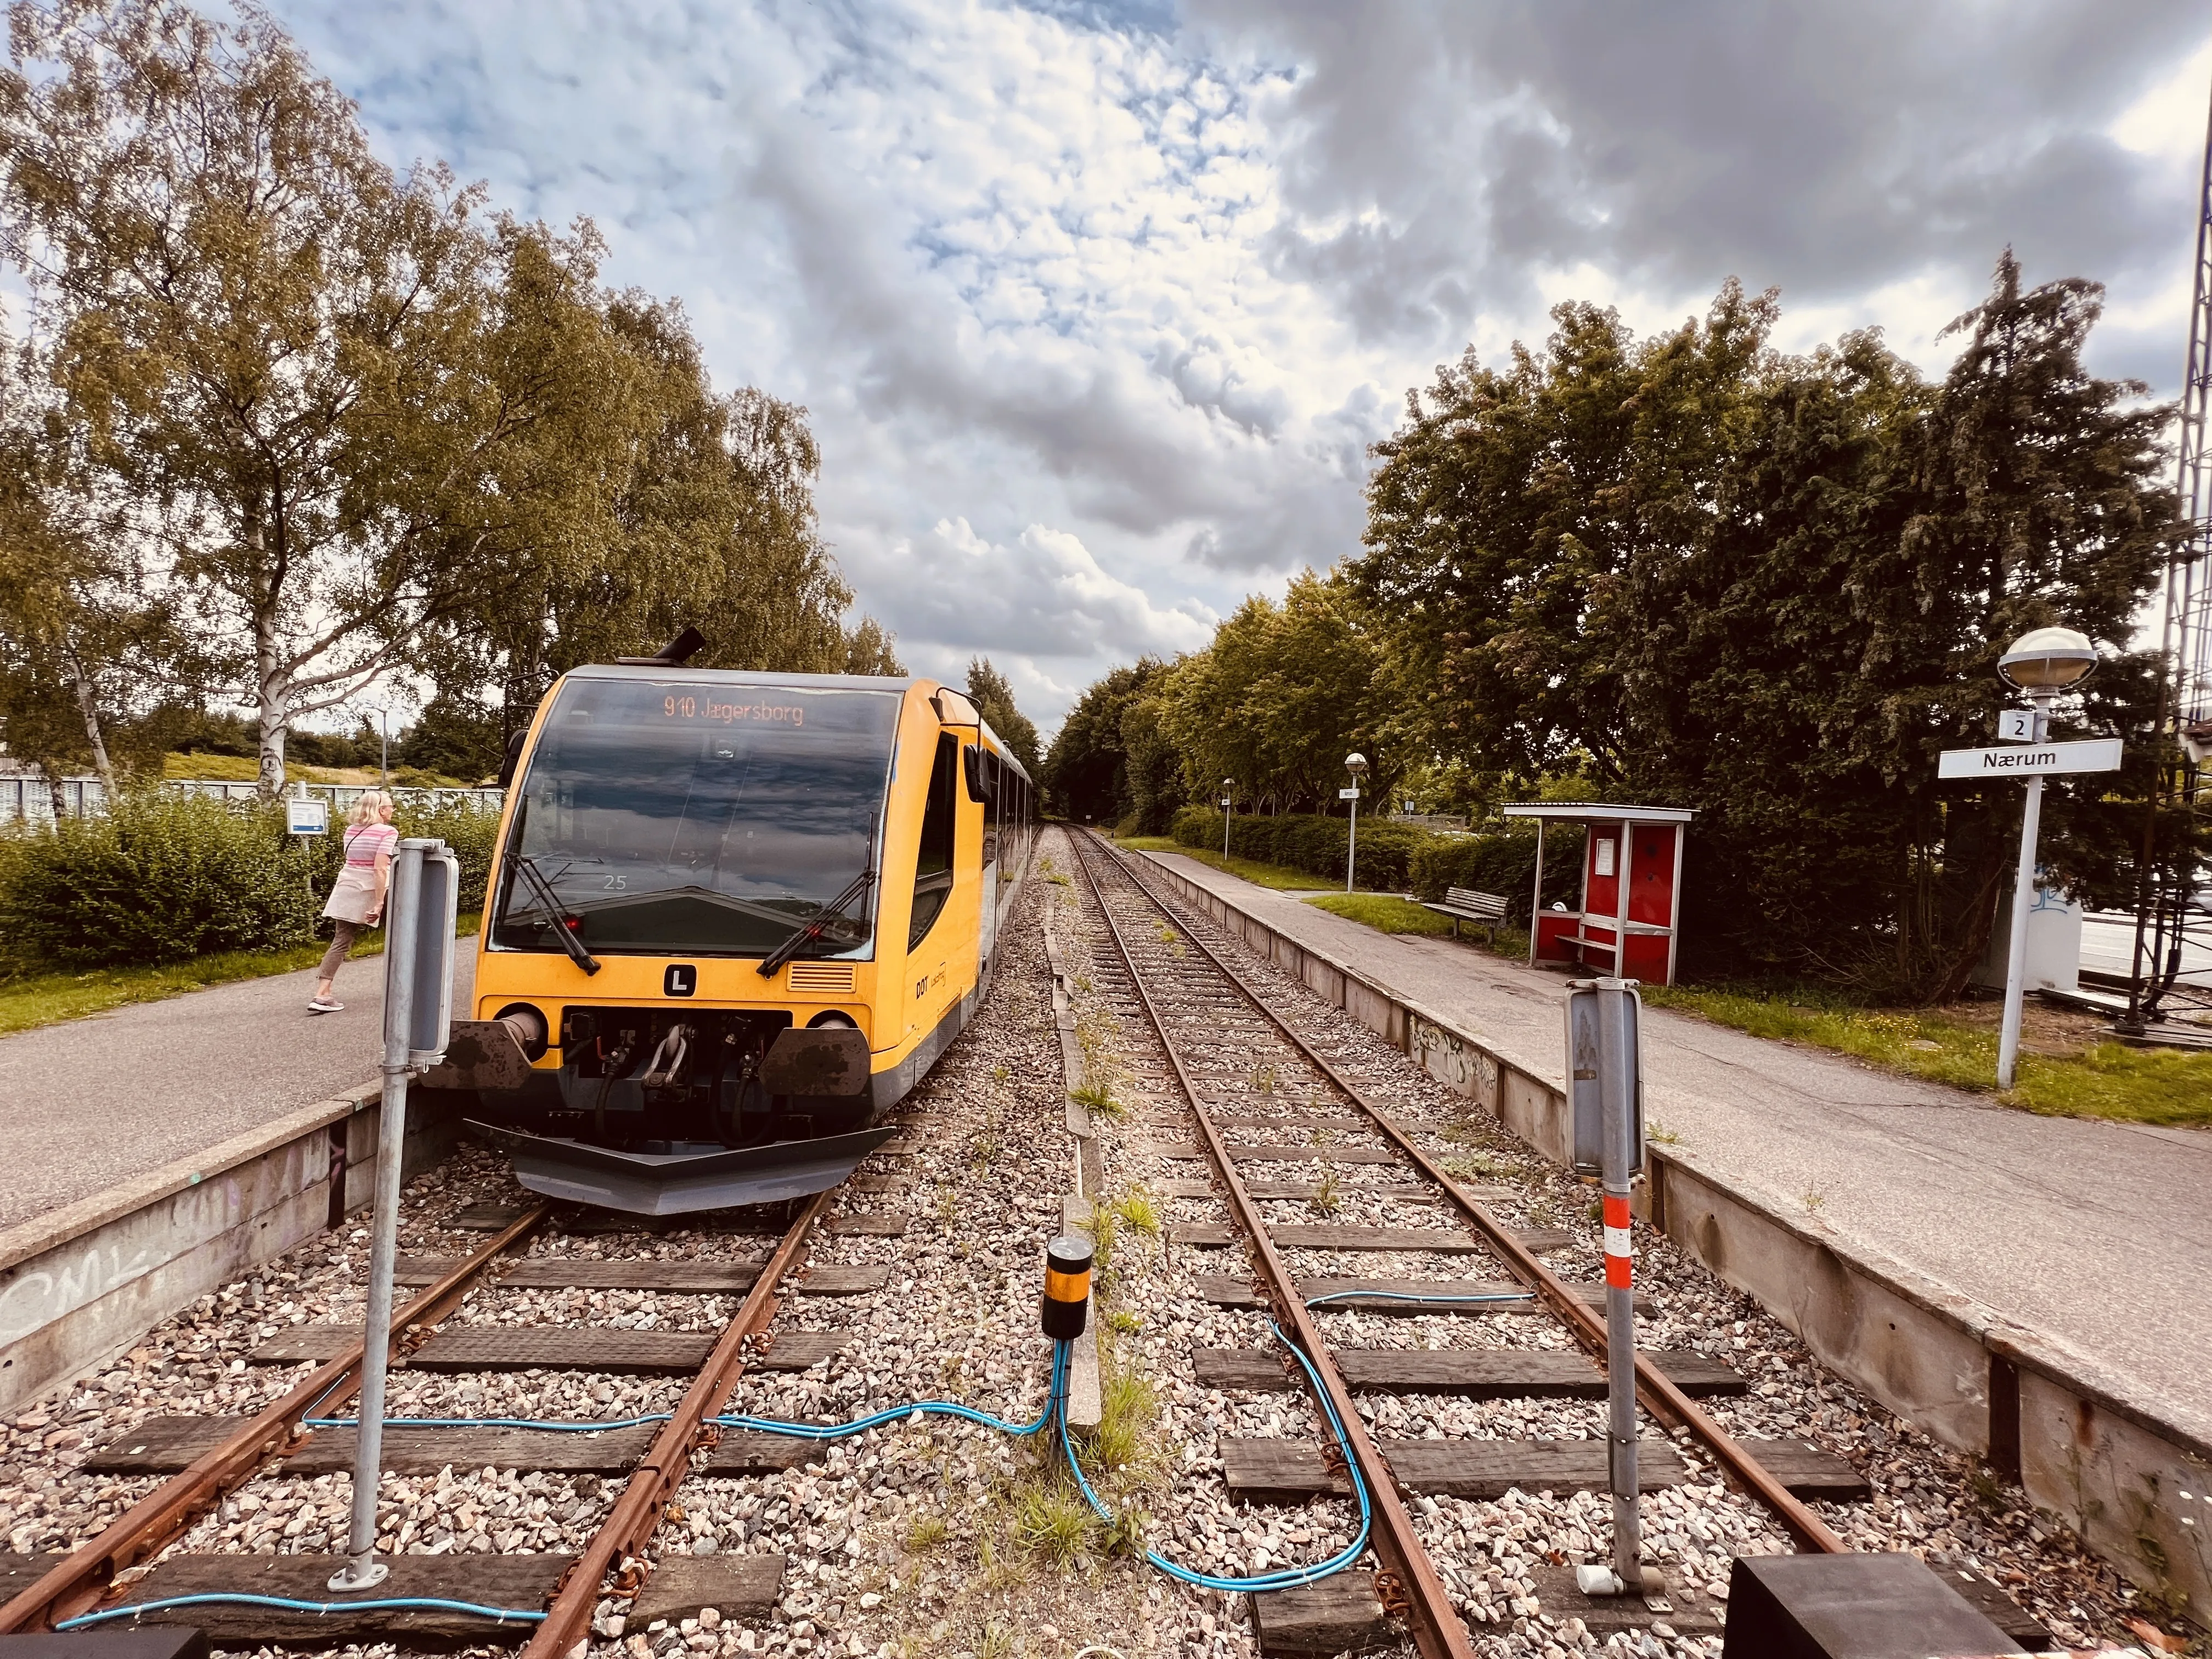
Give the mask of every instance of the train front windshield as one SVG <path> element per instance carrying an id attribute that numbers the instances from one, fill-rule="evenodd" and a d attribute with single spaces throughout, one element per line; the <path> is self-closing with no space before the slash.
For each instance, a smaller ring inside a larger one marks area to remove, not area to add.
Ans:
<path id="1" fill-rule="evenodd" d="M 561 928 L 595 954 L 767 956 L 815 921 L 828 920 L 800 956 L 869 957 L 879 882 L 859 882 L 874 866 L 901 702 L 898 693 L 584 678 L 568 681 L 542 729 L 520 787 L 490 944 L 493 950 L 562 951 Z"/>

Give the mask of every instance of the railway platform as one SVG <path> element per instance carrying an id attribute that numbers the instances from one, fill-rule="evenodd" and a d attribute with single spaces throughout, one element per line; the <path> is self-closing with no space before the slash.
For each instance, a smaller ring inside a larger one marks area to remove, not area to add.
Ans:
<path id="1" fill-rule="evenodd" d="M 0 1037 L 0 1231 L 11 1229 L 185 1159 L 352 1085 L 374 1083 L 379 1061 L 383 979 L 380 957 L 349 963 L 337 981 L 343 1012 L 310 1016 L 313 969 L 232 983 Z M 464 939 L 455 961 L 455 1003 L 463 1006 L 473 984 L 474 951 Z"/>
<path id="2" fill-rule="evenodd" d="M 2212 1132 L 2032 1115 L 1972 1093 L 1877 1070 L 1843 1056 L 1765 1040 L 1655 1008 L 1644 1014 L 1647 1121 L 1711 1174 L 1781 1212 L 1814 1220 L 1844 1248 L 1886 1258 L 1978 1304 L 2012 1328 L 2075 1356 L 2112 1392 L 2204 1440 L 2212 1431 L 2212 1302 L 2186 1289 L 2212 1279 L 2212 1242 L 2195 1197 L 2212 1184 Z M 1445 1018 L 1534 1077 L 1556 1079 L 1560 1071 L 1562 979 L 1442 939 L 1387 935 L 1175 854 L 1144 856 L 1317 955 Z"/>

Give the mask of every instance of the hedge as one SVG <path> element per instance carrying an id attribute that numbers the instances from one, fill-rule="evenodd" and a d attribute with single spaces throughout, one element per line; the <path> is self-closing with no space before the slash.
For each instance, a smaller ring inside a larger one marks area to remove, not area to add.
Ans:
<path id="1" fill-rule="evenodd" d="M 105 814 L 22 828 L 0 836 L 0 951 L 12 966 L 70 968 L 169 963 L 218 951 L 277 949 L 306 943 L 317 934 L 320 910 L 343 857 L 341 834 L 306 840 L 285 835 L 281 808 L 265 802 L 244 805 L 159 789 L 120 793 Z M 497 817 L 456 805 L 436 811 L 402 808 L 395 821 L 404 835 L 440 836 L 454 848 L 461 860 L 463 908 L 480 906 L 497 831 Z"/>
<path id="2" fill-rule="evenodd" d="M 1231 850 L 1235 855 L 1301 870 L 1340 884 L 1345 878 L 1348 833 L 1347 818 L 1310 814 L 1284 814 L 1271 816 L 1238 816 L 1231 822 Z M 1358 842 L 1358 876 L 1371 889 L 1405 890 L 1410 884 L 1410 860 L 1433 832 L 1386 819 L 1361 822 Z M 1180 845 L 1218 850 L 1222 844 L 1222 815 L 1218 809 L 1188 805 L 1175 815 L 1170 833 Z"/>
<path id="3" fill-rule="evenodd" d="M 1358 836 L 1358 875 L 1369 888 L 1413 891 L 1420 899 L 1439 899 L 1449 887 L 1471 888 L 1505 896 L 1509 921 L 1527 927 L 1537 838 L 1533 823 L 1476 835 L 1450 835 L 1385 819 L 1361 824 Z M 1344 879 L 1347 836 L 1346 818 L 1305 814 L 1237 817 L 1231 824 L 1230 844 L 1233 855 L 1307 872 L 1338 883 Z M 1545 901 L 1572 903 L 1579 888 L 1580 833 L 1572 828 L 1554 827 L 1547 834 Z M 1170 833 L 1179 845 L 1217 851 L 1222 845 L 1222 815 L 1217 809 L 1189 805 L 1176 813 Z"/>

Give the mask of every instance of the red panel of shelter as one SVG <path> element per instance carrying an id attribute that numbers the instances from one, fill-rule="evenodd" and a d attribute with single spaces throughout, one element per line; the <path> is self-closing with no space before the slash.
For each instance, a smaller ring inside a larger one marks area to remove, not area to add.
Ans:
<path id="1" fill-rule="evenodd" d="M 1674 866 L 1677 832 L 1672 826 L 1637 825 L 1634 830 L 1629 911 L 1630 921 L 1665 927 L 1673 923 Z M 1629 948 L 1632 959 L 1638 953 L 1633 939 Z M 1664 963 L 1663 947 L 1659 958 Z"/>

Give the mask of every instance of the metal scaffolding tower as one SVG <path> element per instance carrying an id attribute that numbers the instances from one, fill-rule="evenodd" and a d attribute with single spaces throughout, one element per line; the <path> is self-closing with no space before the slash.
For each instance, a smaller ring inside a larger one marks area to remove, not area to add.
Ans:
<path id="1" fill-rule="evenodd" d="M 2160 739 L 2166 755 L 2160 790 L 2160 804 L 2194 827 L 2212 763 L 2212 453 L 2208 417 L 2212 417 L 2212 118 L 2208 118 L 2206 149 L 2198 194 L 2191 314 L 2180 410 L 2178 489 L 2187 532 L 2171 557 L 2165 595 L 2164 673 Z M 2145 882 L 2138 914 L 2129 1011 L 2122 1027 L 2140 1031 L 2144 1023 L 2159 1018 L 2179 979 L 2193 921 L 2201 933 L 2209 923 L 2193 909 L 2199 874 L 2193 856 L 2154 848 L 2147 834 Z"/>

